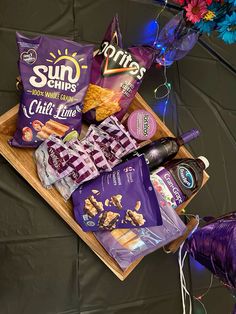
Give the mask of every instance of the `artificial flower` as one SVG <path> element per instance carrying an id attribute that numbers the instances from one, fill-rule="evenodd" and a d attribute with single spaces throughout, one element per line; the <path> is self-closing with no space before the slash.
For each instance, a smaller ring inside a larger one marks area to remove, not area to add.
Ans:
<path id="1" fill-rule="evenodd" d="M 209 36 L 210 34 L 214 29 L 216 25 L 217 24 L 213 21 L 209 21 L 201 20 L 199 22 L 195 23 L 195 25 L 199 30 L 202 33 L 207 33 Z"/>
<path id="2" fill-rule="evenodd" d="M 236 12 L 234 12 L 230 15 L 226 15 L 224 20 L 223 21 L 218 23 L 219 38 L 223 39 L 227 44 L 232 44 L 236 42 Z"/>
<path id="3" fill-rule="evenodd" d="M 210 10 L 207 10 L 207 11 L 203 17 L 204 20 L 209 21 L 213 21 L 216 16 L 215 12 Z"/>
<path id="4" fill-rule="evenodd" d="M 232 5 L 232 6 L 236 6 L 236 0 L 228 0 L 226 1 Z"/>
<path id="5" fill-rule="evenodd" d="M 184 7 L 186 11 L 186 18 L 193 23 L 199 22 L 204 15 L 207 11 L 207 6 L 205 0 L 190 0 L 187 6 Z"/>
<path id="6" fill-rule="evenodd" d="M 181 6 L 183 6 L 185 4 L 185 0 L 175 0 L 173 1 Z"/>
<path id="7" fill-rule="evenodd" d="M 206 0 L 206 2 L 208 6 L 211 5 L 213 0 Z"/>

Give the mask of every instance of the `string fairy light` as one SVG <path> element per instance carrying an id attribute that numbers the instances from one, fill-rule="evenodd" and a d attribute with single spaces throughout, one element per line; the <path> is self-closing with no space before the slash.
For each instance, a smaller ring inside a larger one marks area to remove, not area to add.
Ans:
<path id="1" fill-rule="evenodd" d="M 162 63 L 157 63 L 160 68 L 163 64 L 163 69 L 164 83 L 161 84 L 155 88 L 154 92 L 154 96 L 158 101 L 161 100 L 165 99 L 163 112 L 162 117 L 163 122 L 165 123 L 165 119 L 166 115 L 167 107 L 169 100 L 171 89 L 171 85 L 168 81 L 166 70 L 167 69 L 165 59 L 165 48 L 160 44 L 158 44 L 159 27 L 158 20 L 163 12 L 164 12 L 167 6 L 168 2 L 168 0 L 164 0 L 164 4 L 163 4 L 161 9 L 157 14 L 155 18 L 156 28 L 156 35 L 153 44 L 153 46 L 156 50 L 156 48 L 160 49 L 160 53 L 163 55 L 162 59 Z M 161 94 L 160 93 L 163 88 L 163 86 L 166 90 L 166 91 L 163 95 Z"/>

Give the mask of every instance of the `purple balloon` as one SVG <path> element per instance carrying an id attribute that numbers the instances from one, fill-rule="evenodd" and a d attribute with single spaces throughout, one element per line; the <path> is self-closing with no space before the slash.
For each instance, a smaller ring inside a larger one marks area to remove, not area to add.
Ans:
<path id="1" fill-rule="evenodd" d="M 175 61 L 182 59 L 194 46 L 197 42 L 199 36 L 199 32 L 188 25 L 186 21 L 183 16 L 183 12 L 180 12 L 171 19 L 162 29 L 159 34 L 156 44 L 157 53 L 156 62 L 160 63 L 160 64 L 169 66 Z"/>
<path id="2" fill-rule="evenodd" d="M 233 212 L 215 219 L 211 221 L 201 228 L 200 228 L 185 242 L 185 248 L 190 255 L 207 268 L 225 284 L 236 297 L 236 212 Z M 236 313 L 236 306 L 233 313 Z"/>

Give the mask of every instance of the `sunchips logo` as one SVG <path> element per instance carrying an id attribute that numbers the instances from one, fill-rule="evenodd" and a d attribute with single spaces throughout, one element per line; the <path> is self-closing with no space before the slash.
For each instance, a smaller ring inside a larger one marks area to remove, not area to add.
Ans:
<path id="1" fill-rule="evenodd" d="M 70 56 L 68 53 L 68 49 L 65 49 L 65 52 L 63 54 L 58 48 L 57 52 L 58 56 L 56 53 L 50 52 L 51 59 L 46 59 L 47 62 L 53 65 L 35 65 L 32 69 L 35 75 L 30 77 L 29 81 L 32 86 L 36 88 L 42 88 L 46 86 L 50 88 L 55 89 L 67 91 L 76 92 L 76 84 L 79 80 L 81 73 L 81 69 L 87 69 L 87 65 L 81 65 L 78 63 L 84 61 L 84 57 L 77 61 L 75 58 L 78 52 L 73 52 Z"/>
<path id="2" fill-rule="evenodd" d="M 139 64 L 127 51 L 123 50 L 117 46 L 112 45 L 112 44 L 107 41 L 104 41 L 101 46 L 101 48 L 98 54 L 103 54 L 105 58 L 104 66 L 103 71 L 103 76 L 107 76 L 112 75 L 126 73 L 128 72 L 131 75 L 140 80 L 142 79 L 145 72 L 146 72 L 146 68 L 139 65 Z"/>

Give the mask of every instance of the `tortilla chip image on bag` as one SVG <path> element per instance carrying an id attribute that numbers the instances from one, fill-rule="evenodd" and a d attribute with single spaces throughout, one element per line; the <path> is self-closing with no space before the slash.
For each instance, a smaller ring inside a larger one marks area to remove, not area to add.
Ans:
<path id="1" fill-rule="evenodd" d="M 122 49 L 122 42 L 121 33 L 119 27 L 118 17 L 115 16 L 108 28 L 103 41 L 97 54 L 94 56 L 92 66 L 90 84 L 84 100 L 84 104 L 83 111 L 85 120 L 90 123 L 99 122 L 114 114 L 119 120 L 124 116 L 142 81 L 144 74 L 150 67 L 152 65 L 155 54 L 154 49 L 150 47 L 139 46 L 135 47 L 131 47 L 126 50 Z"/>
<path id="2" fill-rule="evenodd" d="M 62 138 L 66 135 L 73 131 L 80 133 L 81 129 L 82 113 L 82 102 L 88 87 L 89 82 L 93 50 L 93 45 L 84 45 L 64 39 L 53 38 L 45 36 L 40 36 L 33 38 L 28 38 L 18 33 L 16 35 L 19 54 L 19 60 L 18 64 L 23 86 L 23 91 L 21 97 L 16 132 L 10 142 L 11 146 L 22 147 L 37 147 L 43 141 L 52 135 Z"/>

